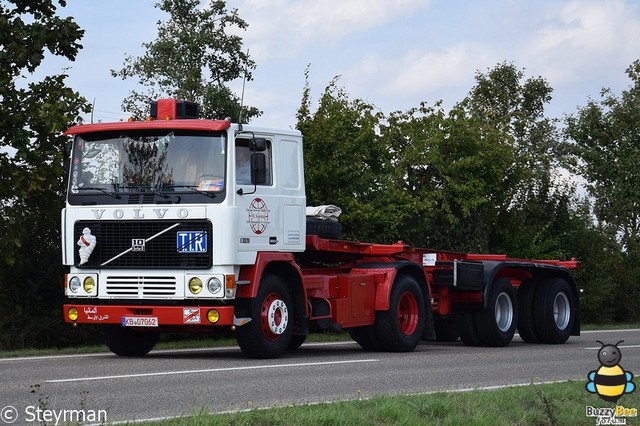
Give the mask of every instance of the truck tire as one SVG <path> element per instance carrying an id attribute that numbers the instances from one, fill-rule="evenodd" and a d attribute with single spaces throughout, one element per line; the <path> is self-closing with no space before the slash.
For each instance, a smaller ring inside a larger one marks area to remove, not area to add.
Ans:
<path id="1" fill-rule="evenodd" d="M 459 333 L 457 328 L 455 319 L 447 318 L 434 318 L 434 325 L 436 336 L 436 341 L 443 342 L 453 342 L 459 340 Z"/>
<path id="2" fill-rule="evenodd" d="M 337 221 L 328 219 L 324 220 L 313 217 L 306 217 L 306 233 L 309 235 L 316 235 L 322 238 L 331 239 L 337 239 L 340 237 L 341 229 L 341 224 Z"/>
<path id="3" fill-rule="evenodd" d="M 482 346 L 502 347 L 510 343 L 515 333 L 518 319 L 518 305 L 515 291 L 507 279 L 501 278 L 497 278 L 493 283 L 488 295 L 487 309 L 476 311 L 476 316 L 478 335 L 480 342 Z"/>
<path id="4" fill-rule="evenodd" d="M 481 343 L 478 334 L 476 320 L 474 311 L 470 309 L 460 309 L 456 314 L 456 327 L 463 343 L 468 346 L 480 346 Z"/>
<path id="5" fill-rule="evenodd" d="M 575 308 L 572 293 L 568 284 L 565 280 L 557 277 L 550 279 L 543 283 L 536 292 L 535 299 L 535 312 L 536 328 L 540 342 L 551 344 L 560 344 L 567 341 L 571 333 L 575 319 Z"/>
<path id="6" fill-rule="evenodd" d="M 273 274 L 266 274 L 261 280 L 256 298 L 251 300 L 251 321 L 236 330 L 237 341 L 242 351 L 249 357 L 263 359 L 276 358 L 286 351 L 290 343 L 292 336 L 294 314 L 292 310 L 292 301 L 289 290 L 281 277 Z"/>
<path id="7" fill-rule="evenodd" d="M 115 354 L 121 356 L 143 356 L 150 352 L 157 342 L 159 336 L 157 332 L 139 331 L 120 326 L 106 326 L 103 331 L 107 347 Z"/>
<path id="8" fill-rule="evenodd" d="M 291 339 L 288 345 L 287 350 L 292 351 L 297 350 L 305 341 L 307 337 L 307 335 L 292 335 Z"/>
<path id="9" fill-rule="evenodd" d="M 392 352 L 405 352 L 412 351 L 420 342 L 425 322 L 425 306 L 422 291 L 416 279 L 409 275 L 400 275 L 396 280 L 391 291 L 389 310 L 377 312 L 374 326 L 378 340 L 381 346 L 382 350 Z"/>
<path id="10" fill-rule="evenodd" d="M 374 326 L 364 326 L 362 327 L 351 328 L 348 330 L 352 339 L 359 344 L 362 348 L 367 351 L 373 351 L 377 352 L 382 350 L 382 346 L 378 340 Z"/>
<path id="11" fill-rule="evenodd" d="M 535 293 L 538 284 L 536 280 L 530 279 L 522 282 L 516 293 L 518 304 L 518 322 L 517 329 L 521 339 L 527 343 L 538 343 L 539 341 L 538 334 L 536 330 L 535 315 Z"/>

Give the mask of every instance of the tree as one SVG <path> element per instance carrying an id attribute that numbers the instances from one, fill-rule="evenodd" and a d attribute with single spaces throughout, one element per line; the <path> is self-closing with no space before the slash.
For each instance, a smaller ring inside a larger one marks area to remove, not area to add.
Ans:
<path id="1" fill-rule="evenodd" d="M 569 116 L 566 121 L 566 135 L 573 144 L 573 153 L 578 160 L 576 170 L 587 180 L 587 188 L 594 201 L 594 212 L 599 222 L 613 230 L 619 237 L 622 243 L 630 251 L 640 250 L 640 171 L 638 167 L 640 160 L 640 60 L 636 60 L 626 71 L 633 84 L 617 98 L 609 89 L 602 89 L 600 103 L 592 99 L 574 115 Z"/>
<path id="2" fill-rule="evenodd" d="M 140 57 L 126 56 L 123 68 L 118 71 L 111 70 L 112 76 L 124 79 L 135 78 L 147 91 L 132 90 L 122 103 L 123 110 L 132 113 L 139 118 L 147 117 L 150 102 L 163 97 L 171 97 L 194 101 L 200 104 L 202 118 L 221 118 L 230 117 L 246 122 L 253 117 L 259 116 L 261 112 L 256 107 L 244 107 L 241 112 L 240 100 L 225 84 L 243 76 L 248 80 L 252 79 L 251 70 L 255 69 L 255 64 L 242 49 L 242 40 L 240 36 L 227 33 L 233 29 L 245 30 L 248 25 L 237 13 L 237 9 L 227 10 L 225 1 L 209 1 L 206 7 L 200 8 L 201 0 L 162 0 L 154 6 L 169 14 L 169 21 L 158 21 L 158 34 L 156 40 L 142 45 L 147 51 Z"/>
<path id="3" fill-rule="evenodd" d="M 45 51 L 73 61 L 82 45 L 78 43 L 84 33 L 72 19 L 56 16 L 57 6 L 53 0 L 0 1 L 0 111 L 0 148 L 0 241 L 0 328 L 0 347 L 4 348 L 24 344 L 34 345 L 56 337 L 45 332 L 52 324 L 61 322 L 58 311 L 62 298 L 61 287 L 54 284 L 62 281 L 64 272 L 60 263 L 59 216 L 64 203 L 63 174 L 63 156 L 66 139 L 61 133 L 77 119 L 80 111 L 88 112 L 86 100 L 65 85 L 66 74 L 49 76 L 38 82 L 23 83 L 27 73 L 31 73 L 43 62 Z M 58 5 L 65 7 L 65 1 L 59 0 Z"/>
<path id="4" fill-rule="evenodd" d="M 373 111 L 373 106 L 361 100 L 350 100 L 344 90 L 337 86 L 338 78 L 334 78 L 326 88 L 320 99 L 318 108 L 314 113 L 310 113 L 310 93 L 307 70 L 307 83 L 304 90 L 302 103 L 299 109 L 297 127 L 305 136 L 305 181 L 308 205 L 336 204 L 344 210 L 341 220 L 345 237 L 356 238 L 384 238 L 386 230 L 380 225 L 383 221 L 377 202 L 381 183 L 380 179 L 382 160 L 386 153 L 378 143 L 375 133 L 376 126 L 380 116 Z"/>
<path id="5" fill-rule="evenodd" d="M 640 297 L 640 213 L 640 172 L 637 167 L 640 162 L 640 60 L 636 60 L 625 70 L 632 83 L 620 96 L 615 96 L 610 89 L 602 89 L 600 101 L 591 100 L 575 114 L 567 117 L 565 133 L 576 160 L 575 170 L 587 180 L 587 189 L 593 200 L 593 212 L 603 233 L 618 241 L 618 252 L 599 261 L 610 266 L 607 273 L 616 279 L 606 287 L 610 299 L 613 303 L 613 319 L 620 321 L 637 320 L 640 316 L 636 302 Z M 597 291 L 594 285 L 591 291 Z"/>

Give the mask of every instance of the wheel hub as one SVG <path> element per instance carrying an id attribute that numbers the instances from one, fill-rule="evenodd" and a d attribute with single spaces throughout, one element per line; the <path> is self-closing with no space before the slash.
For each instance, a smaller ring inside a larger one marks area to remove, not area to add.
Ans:
<path id="1" fill-rule="evenodd" d="M 263 302 L 261 320 L 263 331 L 269 339 L 274 340 L 284 333 L 288 325 L 288 309 L 285 302 L 276 295 L 271 293 Z"/>
<path id="2" fill-rule="evenodd" d="M 498 328 L 501 332 L 506 333 L 510 328 L 512 324 L 513 320 L 513 305 L 511 299 L 507 293 L 502 292 L 498 295 L 495 306 L 495 316 L 496 324 Z"/>

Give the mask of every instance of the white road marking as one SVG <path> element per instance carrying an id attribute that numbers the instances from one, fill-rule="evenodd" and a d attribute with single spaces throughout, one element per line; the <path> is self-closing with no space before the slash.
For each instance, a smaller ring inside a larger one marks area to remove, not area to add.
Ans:
<path id="1" fill-rule="evenodd" d="M 277 368 L 288 368 L 297 367 L 318 366 L 374 362 L 381 361 L 378 359 L 363 359 L 361 360 L 350 360 L 327 362 L 319 362 L 288 364 L 280 364 L 256 366 L 233 367 L 209 369 L 168 371 L 152 373 L 145 373 L 121 375 L 86 377 L 63 379 L 54 379 L 44 381 L 47 383 L 61 383 L 87 381 L 92 381 L 116 379 L 129 378 L 152 377 L 174 375 L 233 371 L 254 370 Z"/>
<path id="2" fill-rule="evenodd" d="M 640 348 L 640 345 L 621 345 L 617 346 L 619 349 L 630 348 Z M 602 348 L 602 346 L 598 346 L 600 347 L 589 347 L 583 349 L 590 350 L 598 350 Z"/>

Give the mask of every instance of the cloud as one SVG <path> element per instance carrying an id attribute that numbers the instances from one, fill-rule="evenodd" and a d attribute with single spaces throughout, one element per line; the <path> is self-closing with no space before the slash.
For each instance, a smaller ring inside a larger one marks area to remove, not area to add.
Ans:
<path id="1" fill-rule="evenodd" d="M 576 0 L 550 8 L 540 29 L 533 34 L 525 50 L 527 56 L 535 57 L 538 63 L 544 64 L 544 76 L 556 82 L 565 83 L 583 79 L 585 74 L 595 75 L 614 72 L 621 72 L 633 59 L 638 57 L 637 38 L 640 33 L 640 14 L 637 4 L 621 0 L 599 1 Z M 629 61 L 621 65 L 620 61 Z"/>
<path id="2" fill-rule="evenodd" d="M 247 32 L 243 35 L 246 45 L 250 47 L 254 58 L 258 60 L 295 54 L 305 47 L 313 44 L 332 45 L 353 34 L 371 30 L 390 22 L 409 15 L 427 6 L 431 0 L 269 0 L 243 0 L 237 6 L 239 14 L 249 25 Z"/>
<path id="3" fill-rule="evenodd" d="M 354 83 L 370 86 L 380 87 L 385 94 L 395 94 L 399 96 L 414 96 L 418 92 L 429 92 L 457 86 L 469 81 L 473 76 L 473 70 L 488 63 L 488 55 L 483 52 L 483 47 L 470 43 L 460 43 L 438 52 L 414 50 L 408 52 L 402 56 L 394 58 L 384 57 L 366 57 L 350 73 Z"/>

